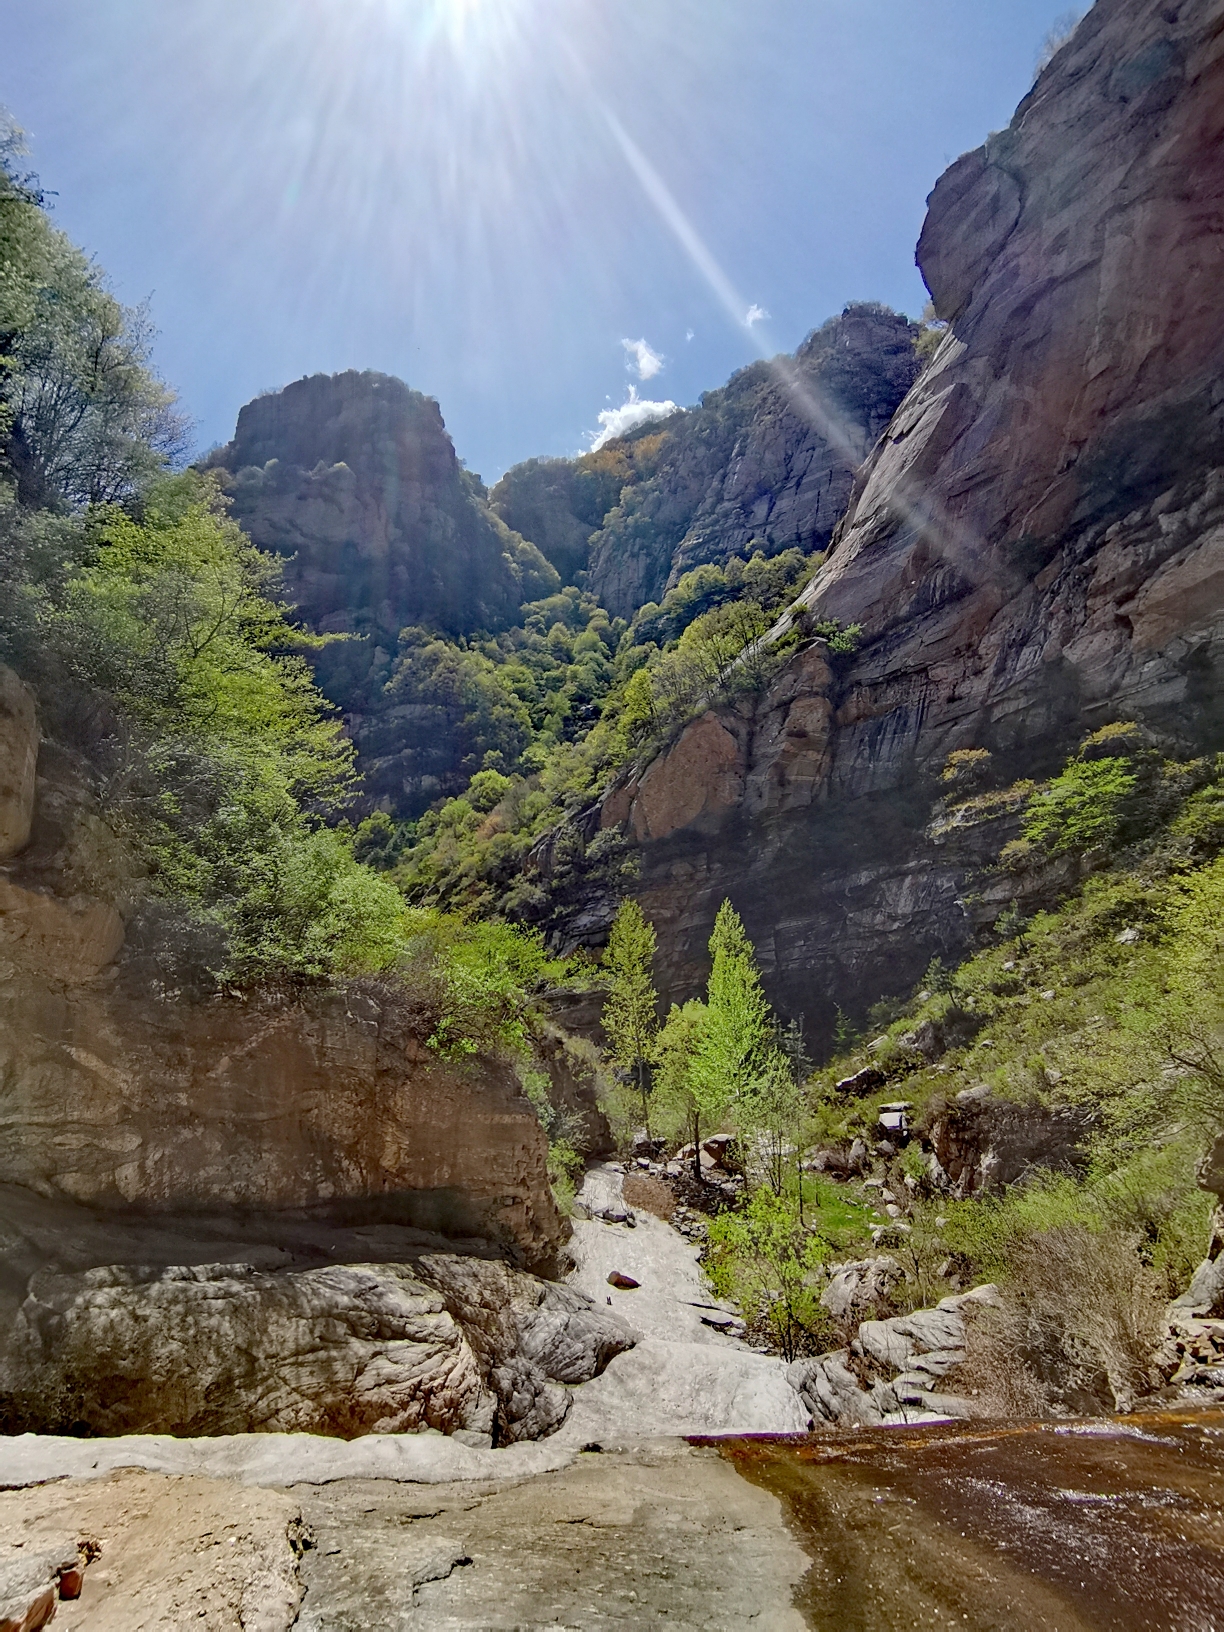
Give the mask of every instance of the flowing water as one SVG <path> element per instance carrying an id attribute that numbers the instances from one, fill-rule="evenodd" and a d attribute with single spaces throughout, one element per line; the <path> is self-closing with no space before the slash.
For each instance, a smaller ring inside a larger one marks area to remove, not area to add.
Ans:
<path id="1" fill-rule="evenodd" d="M 712 1442 L 745 1478 L 779 1496 L 813 1565 L 796 1590 L 795 1604 L 818 1632 L 898 1632 L 950 1626 L 978 1632 L 1049 1628 L 1062 1632 L 1224 1632 L 1224 1411 L 1204 1410 L 1074 1423 L 929 1424 L 912 1428 Z"/>

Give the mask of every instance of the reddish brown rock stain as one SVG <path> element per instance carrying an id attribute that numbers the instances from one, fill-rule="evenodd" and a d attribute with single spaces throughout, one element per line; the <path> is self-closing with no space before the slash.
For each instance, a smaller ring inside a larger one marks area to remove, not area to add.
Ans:
<path id="1" fill-rule="evenodd" d="M 969 1632 L 1015 1632 L 1043 1627 L 1068 1632 L 1213 1632 L 1224 1627 L 1224 1411 L 1212 1410 L 1079 1422 L 945 1424 L 772 1439 L 723 1440 L 717 1447 L 745 1478 L 778 1496 L 813 1563 L 796 1590 L 796 1605 L 817 1632 L 906 1632 L 919 1628 L 958 1626 Z"/>

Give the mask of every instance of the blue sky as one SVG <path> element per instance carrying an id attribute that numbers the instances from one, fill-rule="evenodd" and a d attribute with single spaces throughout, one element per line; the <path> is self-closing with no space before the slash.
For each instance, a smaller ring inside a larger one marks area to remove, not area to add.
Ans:
<path id="1" fill-rule="evenodd" d="M 151 297 L 160 370 L 180 393 L 201 449 L 230 436 L 238 408 L 258 392 L 318 370 L 378 367 L 437 397 L 460 454 L 489 481 L 525 456 L 578 452 L 630 393 L 688 404 L 763 349 L 787 350 L 848 300 L 868 297 L 917 315 L 925 297 L 912 257 L 927 194 L 946 164 L 1011 119 L 1048 30 L 1067 14 L 1067 0 L 38 0 L 0 0 L 0 100 L 29 134 L 33 165 L 56 196 L 54 218 L 107 269 L 116 292 L 129 303 Z"/>

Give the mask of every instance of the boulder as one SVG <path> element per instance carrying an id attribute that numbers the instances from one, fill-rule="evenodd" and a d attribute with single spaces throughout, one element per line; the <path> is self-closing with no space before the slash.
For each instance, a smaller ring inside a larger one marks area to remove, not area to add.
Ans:
<path id="1" fill-rule="evenodd" d="M 939 1391 L 938 1382 L 965 1359 L 965 1311 L 999 1302 L 997 1288 L 987 1283 L 967 1293 L 943 1299 L 936 1307 L 884 1320 L 862 1321 L 849 1348 L 792 1363 L 787 1375 L 816 1420 L 852 1426 L 972 1416 L 976 1409 L 969 1398 Z M 893 1264 L 883 1258 L 841 1267 L 848 1287 L 856 1274 L 864 1280 L 871 1263 Z M 869 1388 L 859 1377 L 865 1367 L 878 1378 Z M 893 1372 L 890 1380 L 879 1374 Z"/>
<path id="2" fill-rule="evenodd" d="M 892 1257 L 882 1256 L 830 1266 L 830 1279 L 820 1298 L 821 1305 L 836 1318 L 845 1319 L 855 1313 L 876 1307 L 879 1302 L 887 1298 L 892 1287 L 903 1275 L 901 1267 Z"/>
<path id="3" fill-rule="evenodd" d="M 862 1387 L 857 1377 L 846 1365 L 849 1355 L 848 1350 L 840 1350 L 815 1359 L 792 1362 L 786 1375 L 815 1420 L 851 1426 L 874 1426 L 882 1422 L 883 1414 L 873 1395 Z"/>
<path id="4" fill-rule="evenodd" d="M 507 1443 L 544 1436 L 559 1427 L 570 1407 L 565 1384 L 587 1381 L 634 1341 L 625 1323 L 572 1288 L 548 1285 L 501 1262 L 427 1253 L 415 1264 L 355 1264 L 276 1274 L 235 1263 L 149 1268 L 110 1266 L 73 1274 L 38 1271 L 0 1356 L 0 1409 L 8 1431 L 202 1434 L 304 1432 L 346 1437 L 433 1429 Z"/>
<path id="5" fill-rule="evenodd" d="M 1081 1171 L 1087 1160 L 1086 1141 L 1094 1122 L 1093 1112 L 1084 1106 L 1046 1106 L 1037 1101 L 1022 1103 L 999 1099 L 985 1086 L 962 1091 L 952 1104 L 936 1102 L 926 1113 L 923 1130 L 938 1165 L 930 1171 L 957 1198 L 1002 1190 L 1035 1169 L 1072 1174 Z"/>

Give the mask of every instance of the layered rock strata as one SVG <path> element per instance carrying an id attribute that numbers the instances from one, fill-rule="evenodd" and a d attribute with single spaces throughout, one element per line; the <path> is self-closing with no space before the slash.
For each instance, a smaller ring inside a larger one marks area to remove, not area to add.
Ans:
<path id="1" fill-rule="evenodd" d="M 863 631 L 853 657 L 837 659 L 810 643 L 755 704 L 711 711 L 603 804 L 602 822 L 623 823 L 642 846 L 640 898 L 661 932 L 661 965 L 670 997 L 693 992 L 705 972 L 704 944 L 720 898 L 730 894 L 757 943 L 774 1001 L 820 1022 L 835 1001 L 850 1009 L 913 983 L 932 954 L 957 955 L 1004 900 L 972 904 L 983 857 L 972 833 L 929 829 L 938 771 L 951 749 L 991 749 L 997 782 L 1048 774 L 1088 728 L 1133 717 L 1191 750 L 1224 742 L 1221 671 L 1224 648 L 1224 195 L 1224 9 L 1219 0 L 1099 0 L 1020 105 L 1010 127 L 952 166 L 933 192 L 918 259 L 948 333 L 862 471 L 826 564 L 777 633 L 832 618 Z"/>
<path id="2" fill-rule="evenodd" d="M 497 1241 L 529 1267 L 555 1272 L 568 1227 L 557 1212 L 547 1180 L 545 1135 L 512 1070 L 493 1059 L 449 1066 L 423 1046 L 409 1001 L 393 986 L 219 996 L 210 983 L 192 991 L 190 938 L 132 911 L 121 874 L 107 873 L 103 825 L 52 752 L 38 777 L 27 846 L 0 868 L 0 1182 L 105 1209 L 170 1213 L 229 1209 L 357 1216 Z M 27 765 L 38 749 L 34 701 L 7 670 L 0 681 L 16 699 L 0 783 L 0 824 L 17 833 L 29 803 Z"/>
<path id="3" fill-rule="evenodd" d="M 562 1384 L 586 1382 L 634 1341 L 626 1323 L 571 1289 L 549 1285 L 497 1261 L 426 1252 L 410 1264 L 338 1264 L 306 1271 L 268 1272 L 244 1262 L 164 1267 L 110 1265 L 71 1274 L 48 1269 L 35 1274 L 0 1351 L 0 1414 L 7 1432 L 200 1435 L 256 1432 L 329 1434 L 349 1438 L 369 1433 L 464 1432 L 471 1443 L 490 1445 L 542 1438 L 555 1430 L 569 1413 L 570 1395 Z"/>

